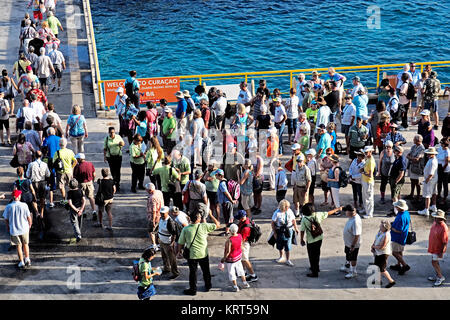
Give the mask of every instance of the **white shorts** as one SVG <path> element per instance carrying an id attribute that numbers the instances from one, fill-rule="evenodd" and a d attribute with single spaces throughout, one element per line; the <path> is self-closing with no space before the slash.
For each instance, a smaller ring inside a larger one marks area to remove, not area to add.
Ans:
<path id="1" fill-rule="evenodd" d="M 235 281 L 237 278 L 238 275 L 240 277 L 245 276 L 245 273 L 240 259 L 239 261 L 233 263 L 229 263 L 227 262 L 226 264 L 228 275 L 230 281 Z"/>
<path id="2" fill-rule="evenodd" d="M 244 210 L 248 210 L 250 209 L 250 205 L 251 195 L 242 195 L 241 193 L 241 204 Z"/>
<path id="3" fill-rule="evenodd" d="M 438 255 L 439 254 L 432 254 L 432 261 L 440 261 L 444 259 L 444 254 L 441 259 Z"/>
<path id="4" fill-rule="evenodd" d="M 251 244 L 247 241 L 246 240 L 243 244 L 242 249 L 242 261 L 249 261 L 250 245 Z"/>
<path id="5" fill-rule="evenodd" d="M 424 180 L 423 187 L 423 197 L 426 198 L 431 198 L 433 194 L 437 195 L 437 180 L 432 180 L 428 183 L 424 183 L 426 182 Z"/>

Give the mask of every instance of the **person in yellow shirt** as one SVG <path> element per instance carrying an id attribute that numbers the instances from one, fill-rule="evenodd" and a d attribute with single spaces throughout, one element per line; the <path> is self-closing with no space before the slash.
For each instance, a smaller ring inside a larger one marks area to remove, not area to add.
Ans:
<path id="1" fill-rule="evenodd" d="M 364 206 L 365 215 L 362 217 L 366 219 L 373 217 L 374 203 L 374 173 L 376 166 L 374 158 L 372 154 L 374 150 L 371 146 L 367 146 L 363 150 L 366 158 L 364 167 L 361 169 L 362 177 L 362 195 Z"/>

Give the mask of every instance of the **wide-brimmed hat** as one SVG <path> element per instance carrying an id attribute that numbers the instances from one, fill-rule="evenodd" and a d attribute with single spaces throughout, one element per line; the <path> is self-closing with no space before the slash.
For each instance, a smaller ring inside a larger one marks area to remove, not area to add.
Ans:
<path id="1" fill-rule="evenodd" d="M 316 154 L 316 150 L 311 148 L 312 149 L 308 149 L 305 153 L 306 155 L 310 155 L 309 154 L 313 156 L 317 155 Z"/>
<path id="2" fill-rule="evenodd" d="M 176 97 L 179 98 L 184 98 L 184 95 L 182 91 L 177 91 L 175 94 Z"/>
<path id="3" fill-rule="evenodd" d="M 435 147 L 430 147 L 424 151 L 426 154 L 435 154 L 435 155 L 439 153 L 437 152 Z"/>
<path id="4" fill-rule="evenodd" d="M 439 209 L 436 212 L 431 214 L 432 217 L 437 218 L 443 219 L 446 220 L 445 216 L 445 212 L 443 210 Z"/>
<path id="5" fill-rule="evenodd" d="M 222 176 L 224 176 L 224 171 L 222 169 L 218 169 L 214 171 L 210 174 L 212 175 L 213 175 L 213 176 L 218 174 Z"/>
<path id="6" fill-rule="evenodd" d="M 75 158 L 78 159 L 85 159 L 85 154 L 83 153 L 79 153 L 75 155 Z"/>
<path id="7" fill-rule="evenodd" d="M 364 153 L 371 151 L 375 151 L 374 150 L 372 146 L 365 146 L 363 150 Z"/>
<path id="8" fill-rule="evenodd" d="M 420 115 L 429 116 L 430 114 L 430 110 L 424 109 L 426 110 L 423 110 L 420 114 Z"/>
<path id="9" fill-rule="evenodd" d="M 296 144 L 293 144 L 291 148 L 292 150 L 296 150 L 301 149 L 301 147 L 298 143 L 294 143 Z"/>
<path id="10" fill-rule="evenodd" d="M 305 161 L 305 158 L 303 154 L 299 154 L 296 159 L 297 162 L 301 162 Z"/>
<path id="11" fill-rule="evenodd" d="M 317 72 L 318 71 L 314 70 L 312 72 L 312 76 L 316 75 L 320 77 L 322 74 Z"/>
<path id="12" fill-rule="evenodd" d="M 380 120 L 382 119 L 386 119 L 390 118 L 390 116 L 389 112 L 385 111 L 384 111 L 380 113 Z"/>
<path id="13" fill-rule="evenodd" d="M 403 153 L 404 151 L 403 147 L 399 146 L 395 146 L 394 149 L 394 151 L 397 151 Z"/>
<path id="14" fill-rule="evenodd" d="M 339 161 L 339 156 L 338 156 L 334 154 L 331 155 L 327 157 L 332 161 L 337 162 Z"/>
<path id="15" fill-rule="evenodd" d="M 353 152 L 358 156 L 359 155 L 364 155 L 364 154 L 363 150 L 358 150 L 356 151 Z"/>
<path id="16" fill-rule="evenodd" d="M 356 76 L 352 78 L 352 80 L 356 80 L 356 81 L 360 82 L 360 77 L 358 76 Z"/>
<path id="17" fill-rule="evenodd" d="M 165 109 L 164 107 L 164 111 L 167 115 L 169 113 L 173 113 L 173 111 L 170 107 L 166 107 Z"/>
<path id="18" fill-rule="evenodd" d="M 168 213 L 170 210 L 171 209 L 167 206 L 163 206 L 162 208 L 161 206 L 160 213 Z"/>
<path id="19" fill-rule="evenodd" d="M 185 98 L 186 96 L 187 98 L 191 97 L 191 96 L 188 90 L 185 90 L 182 92 Z"/>
<path id="20" fill-rule="evenodd" d="M 393 206 L 396 207 L 397 207 L 404 211 L 408 210 L 408 207 L 405 200 L 398 200 L 398 201 L 393 203 Z"/>

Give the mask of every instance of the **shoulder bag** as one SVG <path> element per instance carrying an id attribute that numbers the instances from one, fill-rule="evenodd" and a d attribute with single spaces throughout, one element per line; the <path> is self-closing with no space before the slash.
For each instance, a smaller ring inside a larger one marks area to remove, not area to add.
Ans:
<path id="1" fill-rule="evenodd" d="M 189 203 L 190 199 L 190 194 L 189 190 L 191 182 L 190 180 L 188 183 L 188 184 L 186 192 L 184 192 L 183 197 L 182 203 L 186 205 Z"/>
<path id="2" fill-rule="evenodd" d="M 104 195 L 103 195 L 101 186 L 102 186 L 100 178 L 98 182 L 99 186 L 97 193 L 95 197 L 95 204 L 99 206 L 100 206 L 104 205 Z"/>
<path id="3" fill-rule="evenodd" d="M 323 231 L 321 227 L 320 223 L 317 222 L 316 219 L 311 220 L 307 218 L 307 220 L 309 220 L 311 224 L 311 227 L 307 230 L 310 231 L 312 237 L 315 238 L 323 234 Z"/>
<path id="4" fill-rule="evenodd" d="M 16 154 L 15 154 L 10 162 L 10 166 L 14 168 L 16 168 L 20 165 L 18 159 L 18 155 L 17 144 L 17 142 L 15 146 L 16 148 Z"/>
<path id="5" fill-rule="evenodd" d="M 414 244 L 412 243 L 416 242 L 416 233 L 417 232 L 413 231 L 412 220 L 410 220 L 411 226 L 411 230 L 407 232 L 409 233 L 408 234 L 406 240 L 406 244 L 409 245 Z"/>
<path id="6" fill-rule="evenodd" d="M 183 250 L 183 256 L 186 260 L 190 259 L 190 248 L 191 248 L 194 241 L 195 241 L 196 235 L 197 235 L 200 224 L 198 226 L 195 234 L 193 240 L 192 240 L 190 245 L 189 248 L 185 246 Z"/>

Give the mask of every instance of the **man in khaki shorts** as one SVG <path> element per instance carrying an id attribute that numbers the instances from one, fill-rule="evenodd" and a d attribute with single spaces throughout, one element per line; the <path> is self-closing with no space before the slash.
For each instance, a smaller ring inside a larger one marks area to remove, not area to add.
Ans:
<path id="1" fill-rule="evenodd" d="M 94 192 L 94 186 L 93 182 L 95 178 L 95 169 L 94 165 L 90 162 L 85 160 L 85 153 L 78 153 L 75 157 L 78 163 L 75 167 L 73 173 L 74 178 L 79 182 L 80 188 L 83 193 L 89 200 L 92 209 L 93 221 L 97 221 L 97 214 L 95 209 Z M 86 218 L 86 213 L 84 213 L 84 218 Z"/>
<path id="2" fill-rule="evenodd" d="M 61 202 L 64 206 L 67 202 L 66 197 L 65 186 L 69 183 L 72 178 L 73 174 L 73 169 L 77 163 L 75 156 L 72 150 L 66 148 L 67 144 L 67 139 L 61 138 L 59 142 L 60 150 L 56 151 L 53 157 L 52 163 L 57 175 L 57 184 L 61 192 L 63 199 Z M 59 159 L 62 161 L 63 166 L 62 170 L 58 170 L 56 166 Z"/>
<path id="3" fill-rule="evenodd" d="M 296 207 L 296 217 L 300 216 L 300 210 L 303 205 L 308 202 L 308 198 L 310 185 L 312 180 L 311 175 L 310 169 L 305 164 L 305 158 L 303 154 L 297 155 L 297 164 L 292 173 L 291 178 L 291 183 L 293 186 L 293 201 Z"/>
<path id="4" fill-rule="evenodd" d="M 12 195 L 13 201 L 5 207 L 3 217 L 5 220 L 7 229 L 9 230 L 11 244 L 16 246 L 18 255 L 20 261 L 17 267 L 22 268 L 31 266 L 31 262 L 29 256 L 29 233 L 32 223 L 32 216 L 26 203 L 20 201 L 22 192 L 19 190 L 13 190 Z"/>

